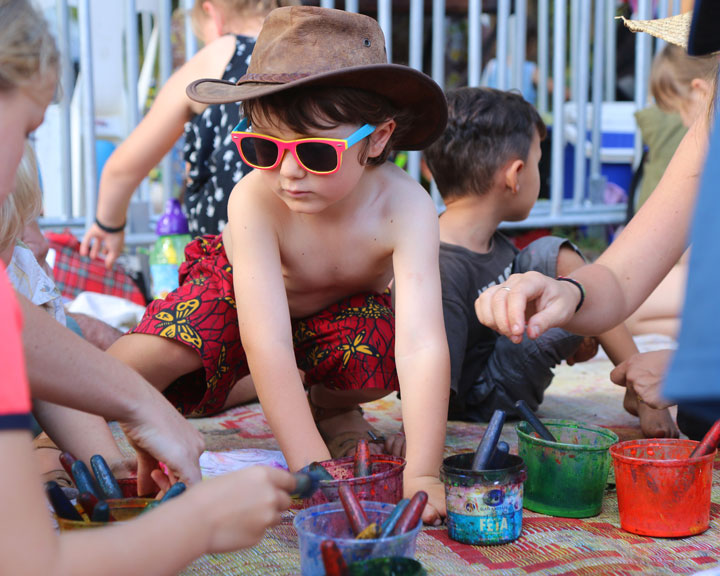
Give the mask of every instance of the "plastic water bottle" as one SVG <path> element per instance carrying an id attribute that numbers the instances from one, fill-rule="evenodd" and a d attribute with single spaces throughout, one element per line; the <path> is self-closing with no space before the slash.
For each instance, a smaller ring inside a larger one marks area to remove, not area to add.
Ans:
<path id="1" fill-rule="evenodd" d="M 156 228 L 157 239 L 150 253 L 149 259 L 153 297 L 164 299 L 169 293 L 178 288 L 178 272 L 180 264 L 184 261 L 184 248 L 191 239 L 186 218 L 182 211 L 179 199 L 171 198 L 166 203 L 165 210 L 158 222 Z"/>

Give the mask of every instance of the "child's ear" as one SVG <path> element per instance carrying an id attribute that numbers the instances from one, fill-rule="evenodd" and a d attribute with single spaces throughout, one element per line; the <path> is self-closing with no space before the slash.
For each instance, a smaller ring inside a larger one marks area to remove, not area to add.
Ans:
<path id="1" fill-rule="evenodd" d="M 224 33 L 224 18 L 222 12 L 215 7 L 213 3 L 209 1 L 202 2 L 202 8 L 208 18 L 212 21 L 218 37 L 222 36 Z"/>
<path id="2" fill-rule="evenodd" d="M 506 164 L 505 173 L 505 182 L 506 188 L 510 190 L 512 193 L 516 193 L 519 189 L 519 175 L 524 168 L 525 162 L 519 159 L 516 159 Z"/>
<path id="3" fill-rule="evenodd" d="M 694 78 L 691 82 L 691 89 L 699 94 L 701 101 L 708 101 L 713 92 L 713 87 L 711 83 L 704 79 L 700 78 Z"/>
<path id="4" fill-rule="evenodd" d="M 389 139 L 395 130 L 396 124 L 395 120 L 390 119 L 378 125 L 373 133 L 369 137 L 369 145 L 367 151 L 367 156 L 370 158 L 379 156 L 385 148 Z"/>

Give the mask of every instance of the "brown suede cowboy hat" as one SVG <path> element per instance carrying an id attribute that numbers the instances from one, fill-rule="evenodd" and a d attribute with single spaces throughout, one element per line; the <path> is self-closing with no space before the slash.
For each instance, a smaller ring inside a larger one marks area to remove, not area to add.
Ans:
<path id="1" fill-rule="evenodd" d="M 428 76 L 407 66 L 387 63 L 384 36 L 376 20 L 364 15 L 339 10 L 305 6 L 275 8 L 267 17 L 257 40 L 247 72 L 235 83 L 214 79 L 200 79 L 187 86 L 187 95 L 195 101 L 212 104 L 247 100 L 302 86 L 350 87 L 365 90 L 385 97 L 397 107 L 410 112 L 414 117 L 411 125 L 394 144 L 395 148 L 408 150 L 421 149 L 433 142 L 444 130 L 447 119 L 447 104 L 442 88 Z"/>

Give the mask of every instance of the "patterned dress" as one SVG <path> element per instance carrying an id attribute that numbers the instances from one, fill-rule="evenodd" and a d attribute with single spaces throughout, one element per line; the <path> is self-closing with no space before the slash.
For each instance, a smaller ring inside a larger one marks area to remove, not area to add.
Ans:
<path id="1" fill-rule="evenodd" d="M 202 113 L 192 118 L 185 126 L 184 160 L 189 164 L 185 201 L 185 206 L 188 217 L 190 233 L 194 236 L 220 233 L 227 222 L 227 202 L 234 185 L 252 169 L 243 163 L 231 138 L 231 132 L 240 119 L 240 103 L 227 103 L 208 106 Z M 246 72 L 256 39 L 245 36 L 236 36 L 236 51 L 226 67 L 222 79 L 235 83 Z"/>

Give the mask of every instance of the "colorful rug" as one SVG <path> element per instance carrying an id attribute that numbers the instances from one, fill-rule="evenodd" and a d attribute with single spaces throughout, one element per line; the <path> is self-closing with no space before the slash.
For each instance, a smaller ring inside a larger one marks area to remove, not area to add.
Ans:
<path id="1" fill-rule="evenodd" d="M 715 463 L 714 470 L 710 529 L 702 535 L 679 539 L 657 539 L 633 535 L 621 530 L 614 484 L 609 482 L 600 516 L 584 519 L 564 519 L 523 511 L 523 535 L 516 541 L 507 545 L 487 547 L 465 545 L 449 540 L 446 527 L 425 527 L 418 537 L 416 558 L 424 565 L 429 575 L 491 574 L 496 575 L 574 575 L 693 574 L 709 568 L 720 567 L 720 458 Z M 569 419 L 604 426 L 616 432 L 622 440 L 641 437 L 637 420 L 622 409 L 623 389 L 613 385 L 608 376 L 612 366 L 606 358 L 599 357 L 589 362 L 571 367 L 564 365 L 556 369 L 556 377 L 539 412 L 539 417 Z M 268 531 L 264 539 L 252 549 L 231 554 L 209 555 L 198 560 L 183 571 L 183 575 L 204 575 L 257 574 L 282 576 L 299 574 L 299 554 L 296 533 L 292 526 L 293 510 L 285 515 L 282 525 Z M 278 450 L 259 405 L 252 404 L 231 410 L 217 417 L 193 421 L 206 438 L 208 451 L 226 451 L 246 448 Z M 482 425 L 452 422 L 447 427 L 446 455 L 475 449 L 484 429 Z M 372 425 L 387 434 L 397 430 L 400 424 L 400 403 L 393 398 L 365 405 L 366 415 Z M 502 436 L 516 453 L 517 439 L 513 422 L 508 422 Z M 657 347 L 658 341 L 652 340 L 641 342 L 643 350 Z"/>

